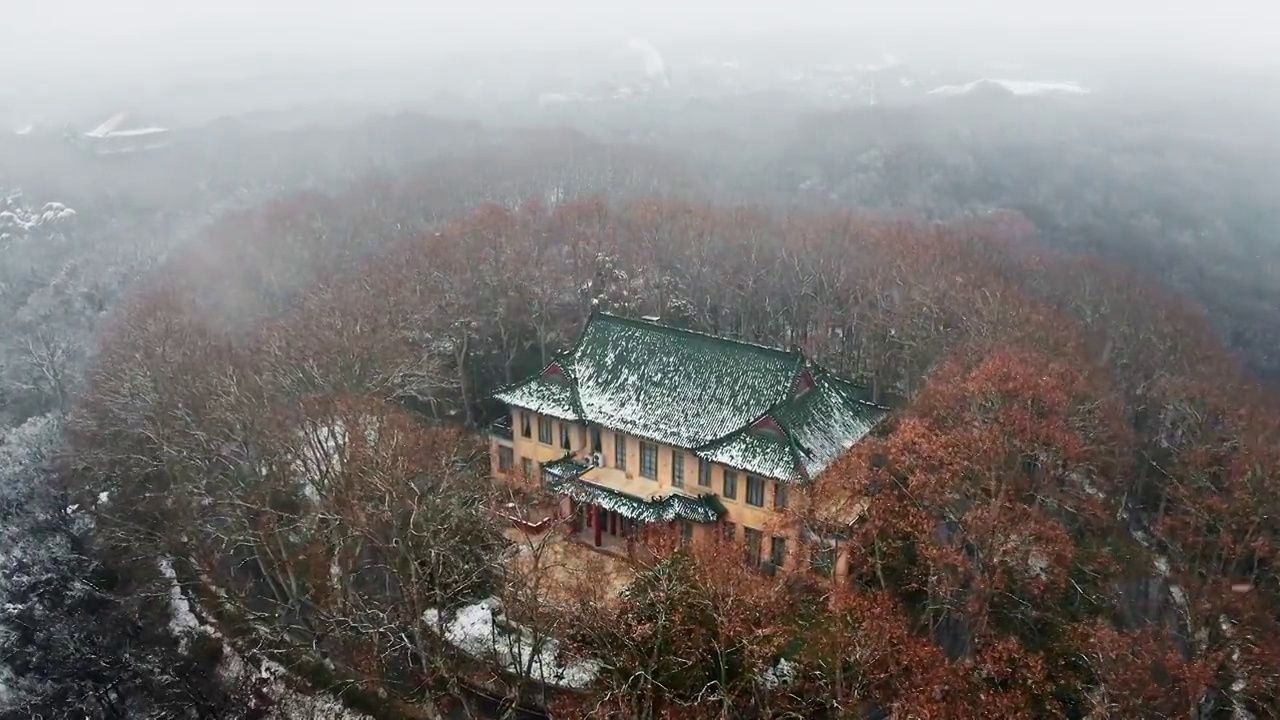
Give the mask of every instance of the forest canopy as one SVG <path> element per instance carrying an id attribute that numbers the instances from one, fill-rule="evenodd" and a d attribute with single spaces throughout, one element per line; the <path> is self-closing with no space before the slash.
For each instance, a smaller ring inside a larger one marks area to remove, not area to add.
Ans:
<path id="1" fill-rule="evenodd" d="M 1277 705 L 1280 659 L 1273 646 L 1280 587 L 1276 574 L 1277 428 L 1269 391 L 1253 382 L 1195 305 L 1120 268 L 1055 251 L 1018 212 L 990 212 L 939 223 L 824 210 L 792 212 L 655 197 L 481 206 L 457 215 L 438 230 L 405 234 L 358 248 L 299 221 L 337 201 L 319 197 L 280 202 L 215 229 L 209 240 L 177 256 L 113 322 L 72 419 L 78 496 L 111 493 L 128 517 L 101 516 L 114 542 L 186 559 L 250 617 L 273 618 L 282 641 L 300 634 L 364 680 L 411 698 L 414 676 L 444 681 L 462 670 L 424 649 L 404 657 L 399 642 L 423 607 L 457 607 L 493 591 L 500 535 L 492 520 L 474 512 L 492 492 L 463 432 L 493 417 L 487 394 L 564 350 L 591 311 L 657 316 L 686 327 L 777 346 L 800 346 L 825 367 L 861 381 L 898 410 L 880 432 L 822 476 L 792 513 L 797 524 L 844 525 L 858 552 L 847 586 L 760 576 L 714 548 L 679 552 L 645 572 L 620 605 L 541 604 L 532 622 L 573 629 L 573 640 L 610 665 L 648 672 L 654 687 L 634 686 L 626 673 L 601 676 L 587 693 L 555 701 L 613 708 L 623 716 L 718 717 L 722 712 L 869 717 L 881 712 L 922 717 L 1151 717 L 1239 710 L 1266 717 Z M 432 520 L 414 557 L 441 558 L 425 577 L 381 555 L 418 533 L 403 511 Z M 782 659 L 801 669 L 803 681 L 769 686 L 758 678 Z M 318 457 L 319 494 L 298 483 L 298 458 Z M 641 619 L 661 607 L 703 608 Z M 646 664 L 675 654 L 679 667 Z"/>

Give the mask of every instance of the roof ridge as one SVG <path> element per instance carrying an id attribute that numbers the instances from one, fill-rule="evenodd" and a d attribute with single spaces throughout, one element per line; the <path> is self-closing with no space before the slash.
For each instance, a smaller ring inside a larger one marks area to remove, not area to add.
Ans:
<path id="1" fill-rule="evenodd" d="M 851 379 L 843 377 L 820 365 L 815 365 L 816 376 L 838 385 L 852 389 L 865 391 L 870 390 L 867 386 Z M 851 397 L 842 387 L 841 397 L 847 404 L 854 405 L 869 406 L 880 410 L 891 411 L 892 409 L 889 405 L 855 396 Z"/>
<path id="2" fill-rule="evenodd" d="M 593 315 L 592 320 L 601 319 L 620 321 L 632 325 L 670 331 L 681 334 L 710 340 L 723 344 L 737 345 L 770 352 L 789 357 L 805 358 L 804 353 L 798 349 L 786 349 L 763 344 L 681 327 L 661 322 L 623 316 L 597 310 Z"/>

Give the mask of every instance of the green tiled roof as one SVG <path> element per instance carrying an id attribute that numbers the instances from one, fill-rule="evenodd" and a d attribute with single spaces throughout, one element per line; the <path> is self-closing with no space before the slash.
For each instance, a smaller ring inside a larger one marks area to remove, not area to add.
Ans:
<path id="1" fill-rule="evenodd" d="M 574 348 L 555 359 L 542 373 L 499 391 L 494 397 L 508 404 L 578 422 L 597 424 L 616 431 L 691 450 L 702 457 L 753 473 L 786 481 L 810 478 L 864 435 L 886 410 L 863 399 L 861 389 L 812 365 L 802 353 L 725 339 L 651 322 L 594 313 Z M 777 432 L 761 433 L 750 427 L 767 417 Z M 808 392 L 796 392 L 802 376 L 813 379 Z"/>
<path id="2" fill-rule="evenodd" d="M 781 433 L 764 433 L 747 428 L 699 450 L 698 454 L 712 461 L 739 468 L 748 472 L 787 481 L 801 481 L 813 478 L 829 464 L 859 441 L 888 413 L 888 409 L 864 400 L 862 388 L 815 368 L 812 373 L 816 385 L 810 391 L 781 403 L 765 415 L 774 422 Z"/>
<path id="3" fill-rule="evenodd" d="M 550 491 L 566 495 L 579 502 L 591 504 L 643 523 L 660 523 L 683 520 L 707 524 L 718 522 L 725 512 L 724 508 L 713 494 L 692 497 L 673 493 L 647 501 L 574 477 L 563 477 L 547 476 L 547 487 Z"/>

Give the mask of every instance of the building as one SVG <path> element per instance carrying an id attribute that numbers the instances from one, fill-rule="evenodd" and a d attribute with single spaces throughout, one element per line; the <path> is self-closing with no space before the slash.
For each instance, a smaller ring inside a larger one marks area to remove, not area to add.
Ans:
<path id="1" fill-rule="evenodd" d="M 794 489 L 809 484 L 823 469 L 867 434 L 888 410 L 868 400 L 866 390 L 815 365 L 799 351 L 786 351 L 667 326 L 654 322 L 594 313 L 572 349 L 556 357 L 539 374 L 499 390 L 494 397 L 510 406 L 510 432 L 491 436 L 491 464 L 496 478 L 524 478 L 561 497 L 561 507 L 583 540 L 598 547 L 630 547 L 630 540 L 655 523 L 678 523 L 687 538 L 721 531 L 743 542 L 750 560 L 767 568 L 792 568 L 799 534 L 783 521 Z M 844 566 L 831 556 L 828 569 L 839 572 Z"/>
<path id="2" fill-rule="evenodd" d="M 171 141 L 171 131 L 165 128 L 132 122 L 126 114 L 122 113 L 113 116 L 82 136 L 81 144 L 95 154 L 103 156 L 129 154 L 161 149 L 169 145 Z"/>

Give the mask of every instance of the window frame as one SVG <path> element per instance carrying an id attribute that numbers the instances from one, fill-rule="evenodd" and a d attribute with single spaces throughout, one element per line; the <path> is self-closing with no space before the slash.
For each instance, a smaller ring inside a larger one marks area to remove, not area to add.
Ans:
<path id="1" fill-rule="evenodd" d="M 747 564 L 753 567 L 759 567 L 761 562 L 764 534 L 761 530 L 744 526 L 743 529 L 744 553 L 744 559 Z"/>
<path id="2" fill-rule="evenodd" d="M 829 544 L 820 542 L 811 550 L 809 565 L 812 572 L 824 577 L 834 577 L 839 549 L 835 543 Z"/>
<path id="3" fill-rule="evenodd" d="M 528 439 L 532 438 L 532 425 L 530 417 L 531 413 L 527 411 L 518 411 L 519 419 L 521 437 Z"/>
<path id="4" fill-rule="evenodd" d="M 764 478 L 749 474 L 747 477 L 747 487 L 745 499 L 745 504 L 755 507 L 764 507 L 765 497 L 765 483 Z"/>
<path id="5" fill-rule="evenodd" d="M 647 479 L 658 480 L 658 458 L 659 448 L 656 443 L 640 440 L 639 445 L 640 460 L 639 465 L 639 475 Z"/>
<path id="6" fill-rule="evenodd" d="M 788 550 L 788 539 L 784 536 L 773 536 L 770 538 L 769 555 L 769 563 L 776 568 L 781 569 L 785 567 Z"/>
<path id="7" fill-rule="evenodd" d="M 553 442 L 554 436 L 552 425 L 552 421 L 550 417 L 543 415 L 539 415 L 537 419 L 538 431 L 538 442 L 544 445 L 551 446 Z"/>
<path id="8" fill-rule="evenodd" d="M 626 436 L 621 433 L 614 433 L 614 468 L 621 470 L 626 471 L 627 465 Z"/>
<path id="9" fill-rule="evenodd" d="M 713 469 L 712 463 L 704 458 L 699 458 L 698 476 L 697 483 L 699 487 L 711 488 Z"/>
<path id="10" fill-rule="evenodd" d="M 515 465 L 515 457 L 513 448 L 506 445 L 498 445 L 498 471 L 504 473 L 510 473 Z"/>
<path id="11" fill-rule="evenodd" d="M 572 449 L 571 424 L 564 421 L 559 421 L 560 437 L 560 448 L 567 451 Z"/>
<path id="12" fill-rule="evenodd" d="M 731 500 L 737 501 L 738 483 L 738 472 L 726 468 L 722 473 L 722 497 Z"/>
<path id="13" fill-rule="evenodd" d="M 528 479 L 533 477 L 533 462 L 531 458 L 525 457 L 521 457 L 521 472 L 527 480 Z"/>
<path id="14" fill-rule="evenodd" d="M 672 458 L 671 483 L 673 487 L 683 488 L 685 486 L 684 475 L 684 454 L 676 449 L 672 449 Z"/>
<path id="15" fill-rule="evenodd" d="M 783 510 L 789 508 L 789 489 L 787 485 L 780 481 L 774 481 L 774 491 L 773 506 L 775 510 Z"/>

